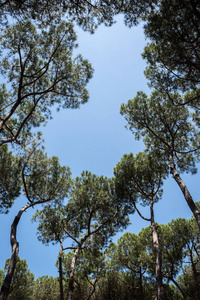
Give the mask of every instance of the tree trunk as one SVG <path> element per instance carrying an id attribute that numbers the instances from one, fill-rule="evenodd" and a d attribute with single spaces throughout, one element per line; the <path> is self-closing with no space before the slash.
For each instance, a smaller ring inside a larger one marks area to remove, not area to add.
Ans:
<path id="1" fill-rule="evenodd" d="M 175 286 L 179 289 L 182 295 L 184 300 L 187 300 L 186 294 L 185 293 L 181 287 L 178 283 L 173 277 L 169 276 L 164 276 L 173 282 Z"/>
<path id="2" fill-rule="evenodd" d="M 196 271 L 196 266 L 193 260 L 192 252 L 190 249 L 190 257 L 192 265 L 192 270 L 195 284 L 196 290 L 196 292 L 194 296 L 194 299 L 199 300 L 200 298 L 200 288 L 199 275 L 197 269 Z"/>
<path id="3" fill-rule="evenodd" d="M 140 268 L 140 274 L 139 272 L 140 279 L 139 280 L 140 284 L 139 282 L 140 286 L 140 299 L 142 300 L 146 299 L 144 298 L 143 283 L 143 276 L 142 278 L 143 274 L 142 276 L 141 266 Z"/>
<path id="4" fill-rule="evenodd" d="M 74 288 L 74 277 L 75 265 L 78 255 L 79 252 L 81 248 L 81 247 L 80 243 L 79 245 L 75 251 L 73 258 L 72 257 L 71 267 L 69 279 L 69 284 L 68 291 L 67 300 L 71 300 L 72 298 L 72 296 Z"/>
<path id="5" fill-rule="evenodd" d="M 21 217 L 24 211 L 25 212 L 29 207 L 33 207 L 35 205 L 47 202 L 50 200 L 44 200 L 42 201 L 38 201 L 34 203 L 34 202 L 29 203 L 20 210 L 14 220 L 11 226 L 11 230 L 10 241 L 12 250 L 12 254 L 11 257 L 6 276 L 4 279 L 3 284 L 1 288 L 0 296 L 0 300 L 6 300 L 8 296 L 10 291 L 10 287 L 12 280 L 17 261 L 18 257 L 19 249 L 19 244 L 17 241 L 16 235 L 17 233 L 17 227 Z"/>
<path id="6" fill-rule="evenodd" d="M 162 279 L 162 273 L 161 269 L 162 265 L 162 257 L 159 242 L 156 225 L 154 221 L 153 201 L 152 199 L 150 204 L 151 216 L 151 225 L 153 241 L 153 245 L 156 258 L 155 270 L 156 272 L 156 282 L 157 296 L 157 300 L 164 300 L 164 295 Z"/>
<path id="7" fill-rule="evenodd" d="M 173 151 L 171 151 L 169 155 L 170 171 L 170 172 L 175 180 L 179 186 L 189 207 L 194 215 L 195 218 L 200 231 L 200 212 L 194 202 L 193 199 L 186 186 L 182 179 L 181 179 L 179 174 L 176 169 L 173 156 Z"/>
<path id="8" fill-rule="evenodd" d="M 13 276 L 17 261 L 18 257 L 19 249 L 19 243 L 18 243 L 16 238 L 17 228 L 19 221 L 24 211 L 29 207 L 30 207 L 30 204 L 27 204 L 26 206 L 21 209 L 15 218 L 11 226 L 11 230 L 10 241 L 12 249 L 12 253 L 6 276 L 5 276 L 1 290 L 0 295 L 0 300 L 6 300 L 9 294 L 10 290 L 10 288 Z"/>
<path id="9" fill-rule="evenodd" d="M 62 250 L 63 250 L 61 246 L 59 253 L 59 278 L 60 294 L 60 300 L 64 300 L 63 285 L 63 277 L 62 262 Z"/>

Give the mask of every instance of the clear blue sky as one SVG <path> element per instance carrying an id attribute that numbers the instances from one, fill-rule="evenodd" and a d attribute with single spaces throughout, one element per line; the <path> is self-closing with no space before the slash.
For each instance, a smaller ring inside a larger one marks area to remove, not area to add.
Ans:
<path id="1" fill-rule="evenodd" d="M 150 94 L 143 72 L 145 68 L 145 61 L 140 57 L 146 42 L 144 38 L 142 26 L 129 29 L 124 26 L 122 18 L 118 18 L 116 24 L 111 27 L 100 26 L 93 36 L 77 28 L 79 48 L 75 52 L 80 53 L 92 63 L 95 73 L 88 86 L 90 93 L 90 98 L 88 103 L 84 105 L 78 110 L 64 110 L 53 114 L 53 118 L 45 128 L 41 128 L 45 141 L 46 150 L 50 156 L 54 155 L 59 157 L 61 164 L 70 166 L 73 177 L 79 176 L 83 170 L 88 170 L 96 174 L 111 177 L 113 173 L 113 169 L 124 153 L 136 153 L 143 150 L 142 142 L 135 141 L 131 132 L 125 129 L 125 121 L 119 113 L 120 105 L 135 96 L 137 91 L 141 90 Z M 27 260 L 29 268 L 37 277 L 42 275 L 57 276 L 58 274 L 55 263 L 59 249 L 59 245 L 47 247 L 38 242 L 36 235 L 37 225 L 29 220 L 37 208 L 28 211 L 23 215 L 19 225 L 17 235 L 20 246 L 19 257 Z M 173 179 L 169 177 L 164 186 L 164 194 L 162 199 L 155 207 L 155 218 L 158 223 L 166 224 L 174 218 L 190 218 L 191 214 L 179 189 Z M 10 257 L 11 253 L 9 238 L 11 224 L 18 211 L 26 202 L 25 198 L 19 197 L 8 215 L 1 215 L 0 225 L 1 227 L 0 268 L 3 268 L 5 260 Z M 197 188 L 199 183 L 199 175 L 191 176 L 183 176 L 196 202 L 199 200 Z M 137 233 L 149 224 L 135 214 L 131 219 L 132 224 L 126 231 Z M 149 208 L 143 208 L 144 214 L 149 217 Z M 120 237 L 121 232 L 114 238 L 114 242 Z"/>

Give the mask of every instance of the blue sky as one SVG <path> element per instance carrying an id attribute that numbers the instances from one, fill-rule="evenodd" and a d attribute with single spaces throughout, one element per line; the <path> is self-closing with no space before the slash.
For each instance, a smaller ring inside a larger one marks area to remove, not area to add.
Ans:
<path id="1" fill-rule="evenodd" d="M 125 153 L 137 153 L 143 150 L 143 145 L 141 141 L 135 141 L 131 132 L 125 129 L 125 121 L 119 113 L 120 105 L 133 98 L 138 90 L 150 93 L 143 72 L 145 68 L 145 61 L 140 57 L 146 43 L 141 26 L 129 29 L 124 25 L 121 17 L 119 17 L 116 24 L 111 27 L 100 26 L 93 36 L 77 28 L 79 48 L 75 52 L 81 54 L 91 62 L 95 71 L 93 77 L 88 85 L 90 96 L 89 102 L 77 110 L 65 110 L 58 112 L 53 112 L 53 120 L 49 121 L 46 127 L 41 128 L 45 142 L 46 150 L 50 156 L 54 155 L 59 157 L 61 164 L 70 166 L 73 177 L 79 176 L 83 170 L 88 170 L 95 174 L 109 177 L 113 176 L 113 168 Z M 36 233 L 37 225 L 29 220 L 37 208 L 28 211 L 23 215 L 19 225 L 17 235 L 20 247 L 19 257 L 26 259 L 30 270 L 34 273 L 36 278 L 43 275 L 57 276 L 58 272 L 55 265 L 59 249 L 59 245 L 46 247 L 37 240 Z M 190 218 L 191 213 L 178 187 L 171 177 L 165 182 L 163 199 L 155 207 L 155 218 L 158 223 L 166 224 L 174 218 Z M 1 227 L 0 268 L 3 268 L 6 258 L 10 257 L 11 251 L 9 237 L 11 224 L 18 211 L 26 202 L 25 198 L 19 197 L 8 215 L 1 215 L 0 225 Z M 188 175 L 183 176 L 196 202 L 199 200 L 197 188 L 199 183 L 199 175 L 192 176 Z M 131 217 L 132 224 L 126 231 L 137 233 L 149 224 L 136 215 Z M 145 216 L 149 217 L 149 208 L 142 208 Z M 114 240 L 115 242 L 122 233 L 118 233 Z"/>

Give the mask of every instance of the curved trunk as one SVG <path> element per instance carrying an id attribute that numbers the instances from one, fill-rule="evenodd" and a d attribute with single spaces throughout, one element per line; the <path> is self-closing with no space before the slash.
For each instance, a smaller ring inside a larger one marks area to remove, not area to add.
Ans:
<path id="1" fill-rule="evenodd" d="M 74 288 L 74 277 L 75 265 L 78 255 L 79 252 L 81 248 L 81 245 L 79 245 L 75 251 L 73 258 L 72 257 L 71 267 L 69 279 L 69 284 L 68 291 L 67 300 L 71 300 L 72 298 L 72 296 Z"/>
<path id="2" fill-rule="evenodd" d="M 164 300 L 164 295 L 162 277 L 162 273 L 161 269 L 162 265 L 162 256 L 160 248 L 159 242 L 156 225 L 154 221 L 153 201 L 152 199 L 150 204 L 151 216 L 151 225 L 153 241 L 153 246 L 156 258 L 155 270 L 156 272 L 156 282 L 157 296 L 157 300 Z"/>
<path id="3" fill-rule="evenodd" d="M 9 294 L 10 290 L 10 288 L 13 276 L 17 261 L 18 257 L 19 249 L 19 244 L 17 241 L 16 235 L 17 233 L 17 227 L 21 217 L 23 213 L 24 212 L 29 208 L 34 206 L 35 205 L 43 203 L 50 201 L 49 199 L 45 200 L 40 200 L 34 203 L 34 202 L 29 203 L 20 210 L 14 220 L 11 226 L 11 230 L 10 241 L 12 249 L 12 253 L 10 261 L 8 268 L 7 273 L 4 279 L 3 284 L 1 288 L 0 296 L 0 300 L 6 300 Z"/>
<path id="4" fill-rule="evenodd" d="M 10 241 L 12 249 L 12 253 L 6 276 L 5 276 L 1 290 L 0 295 L 0 300 L 6 300 L 9 294 L 10 290 L 10 288 L 13 276 L 17 261 L 18 257 L 19 249 L 19 244 L 17 241 L 16 235 L 17 231 L 17 227 L 21 217 L 24 211 L 31 206 L 33 206 L 30 204 L 28 204 L 22 208 L 18 213 L 13 222 L 11 226 L 11 230 Z"/>
<path id="5" fill-rule="evenodd" d="M 176 169 L 173 156 L 173 152 L 171 151 L 170 155 L 169 153 L 170 172 L 175 180 L 179 186 L 189 207 L 194 215 L 195 218 L 200 231 L 200 212 L 195 204 L 191 195 L 185 184 L 181 178 L 179 174 Z"/>
<path id="6" fill-rule="evenodd" d="M 179 289 L 182 295 L 184 300 L 188 300 L 187 299 L 186 295 L 184 291 L 178 283 L 173 277 L 169 276 L 164 276 L 173 282 L 175 286 Z"/>

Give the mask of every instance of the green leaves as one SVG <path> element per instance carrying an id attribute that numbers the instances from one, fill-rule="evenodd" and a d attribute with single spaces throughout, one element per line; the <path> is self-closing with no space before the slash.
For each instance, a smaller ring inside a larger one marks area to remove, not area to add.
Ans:
<path id="1" fill-rule="evenodd" d="M 21 166 L 21 161 L 19 157 L 18 156 L 14 156 L 11 151 L 10 152 L 7 145 L 4 145 L 0 147 L 0 212 L 3 213 L 7 213 L 9 208 L 13 205 L 15 198 L 16 198 L 20 195 L 21 189 L 21 178 L 20 174 Z"/>
<path id="2" fill-rule="evenodd" d="M 14 273 L 9 297 L 7 298 L 10 300 L 20 299 L 23 300 L 27 300 L 31 299 L 32 291 L 34 284 L 34 274 L 29 271 L 26 260 L 23 260 L 18 257 L 18 259 Z M 6 259 L 4 270 L 6 271 L 7 270 L 9 265 L 10 259 Z"/>
<path id="3" fill-rule="evenodd" d="M 1 120 L 0 125 L 0 129 L 3 133 L 0 144 L 6 143 L 14 141 L 20 143 L 24 143 L 26 139 L 32 135 L 31 131 L 32 127 L 37 127 L 51 116 L 50 106 L 57 104 L 57 108 L 77 108 L 88 100 L 89 94 L 85 87 L 89 80 L 92 76 L 93 70 L 89 62 L 80 55 L 72 59 L 73 50 L 76 46 L 76 36 L 72 25 L 63 21 L 58 25 L 50 25 L 41 30 L 37 29 L 29 20 L 25 22 L 19 22 L 15 25 L 6 27 L 1 39 L 1 44 L 2 58 L 0 62 L 2 66 L 1 71 L 4 76 L 9 82 L 10 89 L 9 94 L 6 90 L 5 85 L 2 86 L 2 92 L 0 92 L 0 114 Z"/>
<path id="4" fill-rule="evenodd" d="M 82 177 L 77 177 L 74 181 L 68 197 L 68 202 L 63 208 L 60 205 L 51 207 L 51 205 L 45 207 L 43 210 L 36 213 L 33 219 L 39 221 L 38 233 L 39 239 L 45 243 L 54 242 L 58 242 L 67 237 L 72 239 L 76 244 L 79 243 L 93 248 L 95 244 L 100 247 L 104 247 L 112 236 L 119 230 L 125 228 L 129 222 L 128 214 L 130 210 L 128 205 L 119 202 L 116 197 L 115 190 L 114 180 L 101 176 L 97 176 L 87 171 L 82 173 Z"/>
<path id="5" fill-rule="evenodd" d="M 57 204 L 61 204 L 63 200 L 67 195 L 70 188 L 71 182 L 71 172 L 69 168 L 60 166 L 59 161 L 57 157 L 48 158 L 46 153 L 42 152 L 44 150 L 32 148 L 34 149 L 28 149 L 25 154 L 23 168 L 23 175 L 24 191 L 29 201 L 34 203 L 38 201 L 45 202 L 52 200 L 53 201 L 53 205 Z"/>
<path id="6" fill-rule="evenodd" d="M 114 173 L 116 180 L 116 187 L 117 193 L 121 200 L 131 203 L 136 202 L 140 200 L 142 205 L 148 205 L 152 199 L 154 202 L 158 201 L 162 194 L 162 190 L 161 187 L 163 183 L 163 179 L 165 179 L 167 175 L 168 169 L 167 164 L 158 160 L 154 153 L 144 153 L 139 153 L 134 157 L 133 153 L 124 155 L 121 160 L 114 169 Z"/>
<path id="7" fill-rule="evenodd" d="M 93 175 L 92 173 L 86 171 L 82 173 L 82 176 L 75 179 L 69 201 L 66 207 L 66 215 L 69 219 L 70 223 L 68 226 L 75 236 L 85 231 L 89 234 L 98 230 L 100 235 L 105 236 L 105 240 L 106 239 L 114 234 L 118 229 L 125 228 L 128 223 L 127 212 L 126 208 L 116 200 L 114 181 L 105 177 Z"/>
<path id="8" fill-rule="evenodd" d="M 162 0 L 159 4 L 158 9 L 149 15 L 145 27 L 145 33 L 147 37 L 152 42 L 145 48 L 144 57 L 147 59 L 148 65 L 146 74 L 152 86 L 157 89 L 158 87 L 164 89 L 164 91 L 180 90 L 185 91 L 190 90 L 195 90 L 199 85 L 199 42 L 200 38 L 199 33 L 199 12 L 200 6 L 198 1 L 192 1 L 188 0 L 178 1 L 180 0 L 170 1 Z"/>
<path id="9" fill-rule="evenodd" d="M 157 156 L 161 158 L 163 156 L 164 160 L 168 159 L 169 152 L 170 150 L 174 151 L 177 165 L 180 171 L 188 171 L 195 172 L 195 164 L 199 157 L 199 147 L 200 143 L 199 136 L 199 131 L 194 121 L 192 121 L 192 116 L 189 110 L 186 106 L 177 107 L 172 105 L 172 100 L 176 100 L 182 97 L 178 94 L 170 94 L 170 98 L 167 94 L 154 91 L 148 99 L 144 93 L 139 92 L 135 98 L 127 103 L 121 106 L 121 113 L 125 118 L 127 120 L 129 129 L 133 132 L 136 138 L 144 137 L 144 142 L 148 150 L 153 151 L 157 151 Z"/>

